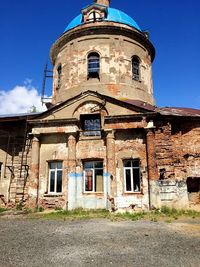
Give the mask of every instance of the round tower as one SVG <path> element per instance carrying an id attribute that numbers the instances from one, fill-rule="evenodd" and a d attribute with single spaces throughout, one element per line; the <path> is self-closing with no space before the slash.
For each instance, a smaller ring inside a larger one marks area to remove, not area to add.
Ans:
<path id="1" fill-rule="evenodd" d="M 85 91 L 90 90 L 119 99 L 140 100 L 154 105 L 152 82 L 152 64 L 155 54 L 155 50 L 146 33 L 142 31 L 138 25 L 130 16 L 119 10 L 109 7 L 110 0 L 94 0 L 94 3 L 82 9 L 80 14 L 69 23 L 61 36 L 53 45 L 51 49 L 50 55 L 53 66 L 53 104 L 57 104 L 66 100 Z"/>

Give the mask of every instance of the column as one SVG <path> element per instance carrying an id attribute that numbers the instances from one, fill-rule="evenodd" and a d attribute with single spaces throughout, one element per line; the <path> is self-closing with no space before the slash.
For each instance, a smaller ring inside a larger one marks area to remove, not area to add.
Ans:
<path id="1" fill-rule="evenodd" d="M 31 205 L 35 206 L 35 208 L 38 204 L 39 194 L 39 169 L 40 151 L 40 142 L 38 136 L 34 136 L 33 140 L 32 141 L 32 149 L 31 154 L 32 152 L 31 159 L 31 171 L 30 184 L 29 195 L 31 199 Z"/>
<path id="2" fill-rule="evenodd" d="M 115 153 L 115 142 L 114 131 L 111 131 L 107 133 L 106 141 L 107 157 L 107 171 L 111 179 L 111 195 L 114 196 L 116 195 L 117 186 L 116 179 L 116 170 Z"/>
<path id="3" fill-rule="evenodd" d="M 75 134 L 70 134 L 68 137 L 68 173 L 75 173 L 76 171 L 76 139 Z"/>
<path id="4" fill-rule="evenodd" d="M 76 139 L 75 134 L 69 134 L 67 142 L 68 142 L 68 180 L 67 189 L 68 209 L 71 210 L 75 208 L 76 208 L 77 196 L 77 186 L 76 167 Z"/>

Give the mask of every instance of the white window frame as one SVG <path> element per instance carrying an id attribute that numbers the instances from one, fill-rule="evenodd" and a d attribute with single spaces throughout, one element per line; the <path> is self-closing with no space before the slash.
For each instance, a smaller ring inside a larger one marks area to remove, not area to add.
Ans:
<path id="1" fill-rule="evenodd" d="M 94 174 L 94 169 L 88 168 L 86 168 L 83 173 L 84 173 L 84 193 L 94 193 L 95 192 L 94 190 L 95 188 L 94 186 L 95 182 L 94 184 L 95 181 L 94 180 L 95 176 L 94 178 L 95 172 Z M 86 188 L 86 172 L 88 171 L 92 171 L 92 191 L 87 191 Z"/>
<path id="2" fill-rule="evenodd" d="M 95 11 L 94 11 L 90 12 L 90 14 L 88 16 L 89 21 L 97 21 L 101 20 L 101 16 L 99 12 Z"/>
<path id="3" fill-rule="evenodd" d="M 57 175 L 58 171 L 62 171 L 62 179 L 63 177 L 63 168 L 59 169 L 61 168 L 57 168 L 57 165 L 55 169 L 51 169 L 50 166 L 51 163 L 57 163 L 55 164 L 61 163 L 63 166 L 63 162 L 61 161 L 51 161 L 53 162 L 49 162 L 49 173 L 48 188 L 48 193 L 51 194 L 62 194 L 62 184 L 61 187 L 61 192 L 57 192 L 56 188 L 57 186 Z M 52 192 L 50 191 L 51 179 L 51 173 L 54 172 L 55 172 L 55 176 L 54 180 L 55 178 L 54 185 L 54 191 Z"/>
<path id="4" fill-rule="evenodd" d="M 141 180 L 140 175 L 141 177 L 140 168 L 140 163 L 137 168 L 133 166 L 133 161 L 137 161 L 139 162 L 139 160 L 137 159 L 126 159 L 124 160 L 123 161 L 123 165 L 124 181 L 124 192 L 127 193 L 141 193 Z M 139 171 L 139 189 L 138 191 L 134 191 L 134 180 L 133 169 L 138 169 Z M 129 191 L 126 190 L 127 187 L 126 182 L 126 170 L 130 170 L 131 178 L 131 190 Z M 126 161 L 131 161 L 131 167 L 126 167 L 124 166 L 125 162 Z"/>
<path id="5" fill-rule="evenodd" d="M 103 161 L 91 161 L 92 164 L 93 162 L 93 168 L 85 168 L 83 171 L 83 178 L 84 176 L 83 183 L 83 192 L 86 193 L 103 193 L 104 191 L 104 181 L 103 184 L 103 191 L 95 191 L 95 170 L 102 170 L 102 180 L 103 178 L 103 167 L 101 168 L 95 168 L 94 165 L 96 162 L 102 162 L 103 164 Z M 86 191 L 86 172 L 88 171 L 92 171 L 92 191 Z"/>

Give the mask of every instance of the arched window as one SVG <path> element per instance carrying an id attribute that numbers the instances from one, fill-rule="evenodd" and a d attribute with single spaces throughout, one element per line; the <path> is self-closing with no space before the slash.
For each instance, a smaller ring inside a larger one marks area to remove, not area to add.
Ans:
<path id="1" fill-rule="evenodd" d="M 140 80 L 140 60 L 137 56 L 133 56 L 132 59 L 132 79 L 138 81 Z"/>
<path id="2" fill-rule="evenodd" d="M 88 79 L 91 78 L 99 78 L 100 66 L 100 57 L 98 53 L 93 52 L 88 55 Z"/>
<path id="3" fill-rule="evenodd" d="M 58 90 L 61 86 L 61 77 L 62 71 L 62 67 L 60 64 L 57 69 L 57 77 L 58 75 L 57 84 L 57 88 Z"/>
<path id="4" fill-rule="evenodd" d="M 88 19 L 88 21 L 97 21 L 101 20 L 101 16 L 98 12 L 94 11 L 93 11 L 89 14 Z"/>

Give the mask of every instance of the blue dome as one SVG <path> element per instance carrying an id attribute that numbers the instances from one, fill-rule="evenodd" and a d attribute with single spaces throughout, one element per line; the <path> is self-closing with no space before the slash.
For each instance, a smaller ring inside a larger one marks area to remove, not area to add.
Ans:
<path id="1" fill-rule="evenodd" d="M 137 23 L 129 16 L 125 13 L 119 10 L 112 8 L 108 7 L 107 10 L 107 17 L 104 19 L 102 20 L 107 21 L 118 22 L 135 28 L 140 31 L 142 31 L 141 30 Z M 71 29 L 83 24 L 82 19 L 82 14 L 80 14 L 71 21 L 66 28 L 64 32 L 71 30 Z"/>

